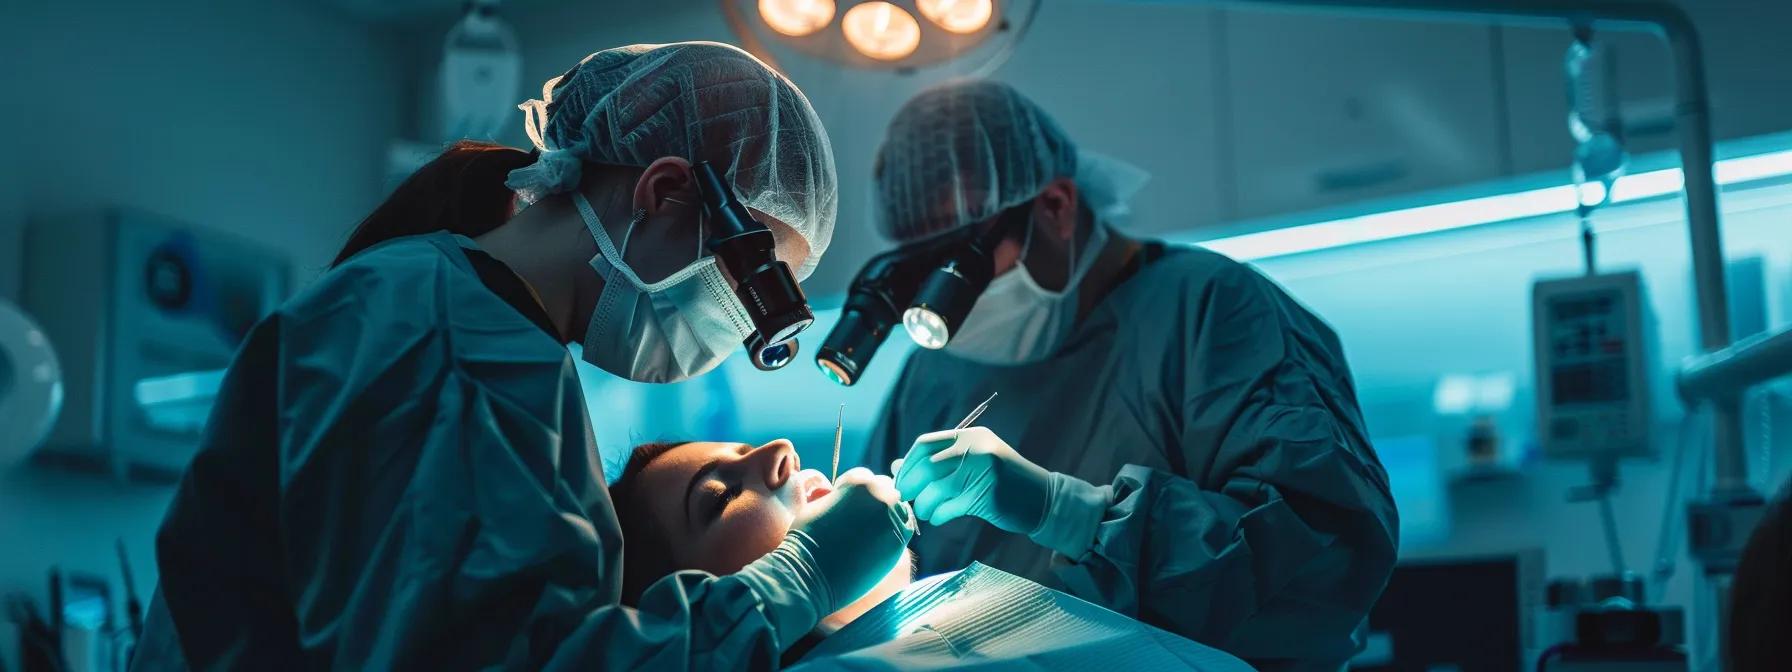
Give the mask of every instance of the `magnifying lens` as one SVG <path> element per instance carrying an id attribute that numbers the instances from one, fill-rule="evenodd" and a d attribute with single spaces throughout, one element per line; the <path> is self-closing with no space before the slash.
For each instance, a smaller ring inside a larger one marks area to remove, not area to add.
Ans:
<path id="1" fill-rule="evenodd" d="M 753 217 L 734 192 L 707 161 L 694 165 L 696 181 L 710 219 L 711 236 L 704 244 L 736 281 L 735 294 L 750 316 L 754 330 L 743 343 L 755 367 L 764 370 L 776 370 L 794 360 L 798 348 L 794 338 L 814 322 L 814 315 L 801 288 L 787 264 L 775 258 L 775 238 L 770 230 Z"/>
<path id="2" fill-rule="evenodd" d="M 816 363 L 825 376 L 841 385 L 853 385 L 899 320 L 901 311 L 911 302 L 918 283 L 935 260 L 939 248 L 931 245 L 924 247 L 904 247 L 877 255 L 866 263 L 849 287 L 840 317 L 816 355 Z"/>
<path id="3" fill-rule="evenodd" d="M 924 277 L 916 291 L 912 302 L 903 314 L 903 324 L 911 339 L 923 348 L 938 349 L 947 346 L 953 333 L 961 326 L 979 297 L 987 288 L 994 275 L 993 249 L 1014 227 L 1027 221 L 1024 204 L 1004 212 L 997 224 L 947 255 L 941 263 Z"/>

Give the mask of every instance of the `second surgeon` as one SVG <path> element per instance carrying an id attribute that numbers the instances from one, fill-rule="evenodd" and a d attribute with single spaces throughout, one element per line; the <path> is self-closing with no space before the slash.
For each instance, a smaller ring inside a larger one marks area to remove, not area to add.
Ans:
<path id="1" fill-rule="evenodd" d="M 969 232 L 990 244 L 995 276 L 941 350 L 918 350 L 906 363 L 873 436 L 869 455 L 891 462 L 898 490 L 932 528 L 915 538 L 922 574 L 950 571 L 977 561 L 1054 587 L 1239 656 L 1261 669 L 1340 669 L 1361 646 L 1366 615 L 1386 583 L 1395 559 L 1397 521 L 1386 474 L 1369 442 L 1339 339 L 1327 325 L 1258 272 L 1211 252 L 1134 239 L 1111 226 L 1137 181 L 1117 165 L 1083 153 L 1041 108 L 1004 84 L 973 81 L 936 86 L 907 103 L 894 117 L 874 169 L 881 232 L 905 246 L 938 245 Z M 1000 395 L 977 428 L 936 433 L 993 392 Z"/>

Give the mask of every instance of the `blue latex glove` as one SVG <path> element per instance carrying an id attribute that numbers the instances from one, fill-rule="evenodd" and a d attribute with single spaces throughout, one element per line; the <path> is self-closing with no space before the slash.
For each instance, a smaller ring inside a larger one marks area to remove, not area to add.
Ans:
<path id="1" fill-rule="evenodd" d="M 865 468 L 856 468 L 839 475 L 832 492 L 803 509 L 782 543 L 767 555 L 747 565 L 737 573 L 764 600 L 782 649 L 794 643 L 826 616 L 865 596 L 899 562 L 913 533 L 913 515 L 908 505 L 901 500 L 889 477 L 875 475 Z"/>
<path id="2" fill-rule="evenodd" d="M 1029 535 L 1034 541 L 1074 560 L 1086 552 L 1093 541 L 1095 529 L 1111 499 L 1111 488 L 1095 486 L 1074 477 L 1049 471 L 1027 460 L 993 432 L 982 427 L 928 433 L 918 438 L 904 458 L 891 464 L 896 487 L 904 499 L 913 499 L 915 515 L 936 526 L 966 515 L 978 517 L 1005 531 Z"/>

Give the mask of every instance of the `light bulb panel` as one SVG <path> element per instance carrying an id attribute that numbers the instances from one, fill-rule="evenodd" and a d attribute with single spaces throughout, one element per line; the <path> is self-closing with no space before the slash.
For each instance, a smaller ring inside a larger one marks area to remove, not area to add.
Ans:
<path id="1" fill-rule="evenodd" d="M 847 42 L 862 55 L 881 61 L 896 61 L 912 55 L 921 44 L 921 27 L 913 16 L 899 6 L 879 0 L 859 3 L 847 11 L 842 18 L 841 27 Z"/>
<path id="2" fill-rule="evenodd" d="M 834 0 L 758 0 L 758 9 L 760 17 L 768 27 L 779 34 L 791 37 L 804 37 L 815 33 L 828 26 L 832 21 L 836 8 Z"/>
<path id="3" fill-rule="evenodd" d="M 923 17 L 942 29 L 954 34 L 962 35 L 976 33 L 989 24 L 994 14 L 994 4 L 992 0 L 916 0 L 916 8 Z"/>
<path id="4" fill-rule="evenodd" d="M 934 79 L 938 76 L 983 76 L 1013 54 L 1013 45 L 1027 33 L 1044 0 L 720 0 L 730 28 L 740 36 L 742 47 L 773 64 L 795 55 L 852 68 L 888 71 Z"/>

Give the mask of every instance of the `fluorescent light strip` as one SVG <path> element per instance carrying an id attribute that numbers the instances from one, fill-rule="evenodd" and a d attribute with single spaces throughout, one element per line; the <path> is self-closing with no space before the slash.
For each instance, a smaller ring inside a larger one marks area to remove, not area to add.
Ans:
<path id="1" fill-rule="evenodd" d="M 1248 261 L 1463 228 L 1572 211 L 1576 203 L 1576 193 L 1571 184 L 1411 208 L 1204 241 L 1200 245 L 1239 260 Z M 1719 186 L 1792 174 L 1792 149 L 1719 161 L 1714 164 L 1714 176 Z M 1675 194 L 1683 188 L 1683 173 L 1678 167 L 1623 176 L 1612 187 L 1612 204 Z"/>
<path id="2" fill-rule="evenodd" d="M 1716 181 L 1722 185 L 1781 176 L 1792 173 L 1792 150 L 1781 151 L 1718 161 L 1714 166 Z"/>

